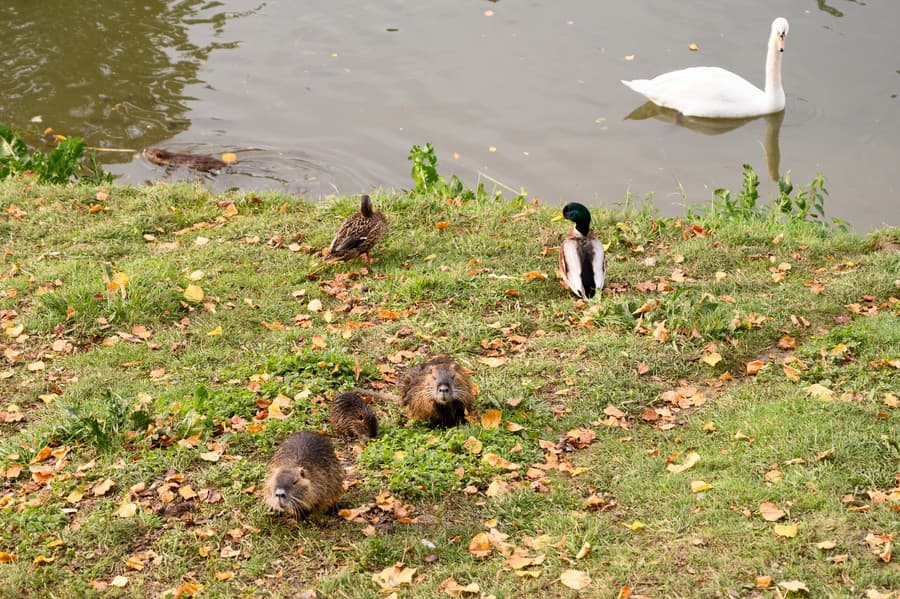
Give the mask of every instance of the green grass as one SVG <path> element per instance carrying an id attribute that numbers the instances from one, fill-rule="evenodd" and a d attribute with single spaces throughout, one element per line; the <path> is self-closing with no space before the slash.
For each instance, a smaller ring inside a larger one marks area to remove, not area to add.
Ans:
<path id="1" fill-rule="evenodd" d="M 900 463 L 898 274 L 897 229 L 861 235 L 771 216 L 661 218 L 649 210 L 624 213 L 594 209 L 594 226 L 609 245 L 609 288 L 591 303 L 572 301 L 556 281 L 556 246 L 569 225 L 550 222 L 557 209 L 477 195 L 461 201 L 433 195 L 375 193 L 373 200 L 389 217 L 392 230 L 374 250 L 372 266 L 356 262 L 323 268 L 315 254 L 357 204 L 353 197 L 318 206 L 276 194 L 213 195 L 195 186 L 107 187 L 104 202 L 90 186 L 40 186 L 17 178 L 0 186 L 0 557 L 1 596 L 158 596 L 202 589 L 202 596 L 293 596 L 307 588 L 322 596 L 383 597 L 372 575 L 398 563 L 417 570 L 400 596 L 434 597 L 449 576 L 498 597 L 576 596 L 558 580 L 565 570 L 582 570 L 592 578 L 582 596 L 616 597 L 624 585 L 646 597 L 779 596 L 772 586 L 800 579 L 815 597 L 854 597 L 900 589 L 897 560 L 882 561 L 876 535 L 897 534 Z M 398 405 L 375 402 L 383 434 L 362 447 L 335 441 L 352 481 L 340 508 L 366 508 L 354 522 L 326 514 L 298 524 L 269 513 L 260 497 L 266 462 L 282 437 L 298 429 L 326 430 L 328 400 L 353 386 L 394 388 L 407 367 L 440 353 L 450 354 L 471 370 L 480 390 L 474 421 L 446 431 L 406 422 Z M 779 537 L 758 510 L 767 501 L 786 512 L 779 524 L 797 524 L 796 537 Z M 507 536 L 483 559 L 469 553 L 469 541 L 492 528 Z M 263 409 L 278 397 L 290 399 L 285 419 L 266 419 Z M 535 560 L 520 577 L 500 549 Z M 483 428 L 479 415 L 501 409 L 501 427 Z M 686 472 L 667 471 L 693 451 L 701 458 Z M 126 273 L 125 294 L 109 287 L 109 276 Z M 183 296 L 189 283 L 204 289 L 202 303 Z M 130 518 L 115 514 L 127 502 L 138 508 Z M 757 375 L 747 375 L 747 362 L 764 363 Z M 772 576 L 770 589 L 758 588 L 756 578 Z M 578 428 L 595 435 L 573 444 Z M 104 493 L 93 492 L 107 478 L 115 484 Z M 238 215 L 227 215 L 224 202 L 234 202 Z M 694 494 L 694 480 L 713 486 Z M 104 588 L 123 575 L 125 586 Z"/>

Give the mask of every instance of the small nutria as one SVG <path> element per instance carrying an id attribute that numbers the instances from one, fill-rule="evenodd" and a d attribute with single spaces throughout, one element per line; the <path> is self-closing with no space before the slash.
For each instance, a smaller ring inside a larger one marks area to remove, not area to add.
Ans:
<path id="1" fill-rule="evenodd" d="M 469 377 L 458 364 L 448 357 L 438 357 L 411 369 L 405 376 L 402 386 L 402 402 L 410 419 L 428 420 L 434 426 L 455 426 L 464 420 L 467 410 L 472 410 L 474 403 L 474 392 L 473 385 Z"/>
<path id="2" fill-rule="evenodd" d="M 201 171 L 208 171 L 221 169 L 227 166 L 226 162 L 210 156 L 192 154 L 188 153 L 172 151 L 157 147 L 152 147 L 144 149 L 143 154 L 147 159 L 156 164 L 168 167 L 185 167 Z"/>
<path id="3" fill-rule="evenodd" d="M 356 392 L 344 392 L 335 397 L 329 410 L 329 423 L 332 429 L 337 435 L 345 437 L 355 437 L 363 439 L 377 437 L 379 429 L 377 418 L 371 407 Z"/>
<path id="4" fill-rule="evenodd" d="M 303 431 L 294 433 L 284 440 L 271 458 L 264 487 L 265 503 L 278 512 L 284 512 L 298 518 L 332 508 L 344 492 L 343 483 L 343 469 L 328 438 L 316 432 Z"/>

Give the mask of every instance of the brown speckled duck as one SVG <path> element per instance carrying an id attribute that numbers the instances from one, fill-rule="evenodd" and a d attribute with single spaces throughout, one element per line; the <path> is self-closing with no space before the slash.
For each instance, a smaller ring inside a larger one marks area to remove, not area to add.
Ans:
<path id="1" fill-rule="evenodd" d="M 360 212 L 347 217 L 335 235 L 324 258 L 325 262 L 338 262 L 360 257 L 367 262 L 372 262 L 368 254 L 371 249 L 384 235 L 388 229 L 388 222 L 386 216 L 381 212 L 373 208 L 370 197 L 364 194 L 360 199 Z"/>
<path id="2" fill-rule="evenodd" d="M 585 299 L 592 298 L 604 285 L 606 273 L 606 263 L 603 245 L 590 228 L 591 215 L 588 209 L 580 203 L 570 203 L 563 207 L 562 214 L 552 220 L 557 221 L 565 219 L 574 222 L 574 227 L 564 238 L 559 251 L 559 266 L 563 281 L 563 285 L 578 297 Z"/>

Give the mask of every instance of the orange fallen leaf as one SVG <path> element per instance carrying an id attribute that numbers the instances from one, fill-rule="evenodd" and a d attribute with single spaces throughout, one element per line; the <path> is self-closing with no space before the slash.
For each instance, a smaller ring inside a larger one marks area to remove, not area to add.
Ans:
<path id="1" fill-rule="evenodd" d="M 746 364 L 746 370 L 748 375 L 756 375 L 766 364 L 765 362 L 758 360 L 754 360 Z"/>
<path id="2" fill-rule="evenodd" d="M 440 221 L 436 223 L 435 224 L 435 228 L 439 230 L 445 229 L 450 225 L 449 221 Z"/>
<path id="3" fill-rule="evenodd" d="M 500 426 L 502 418 L 502 410 L 492 409 L 483 413 L 481 419 L 481 424 L 484 429 L 491 429 L 497 428 Z"/>

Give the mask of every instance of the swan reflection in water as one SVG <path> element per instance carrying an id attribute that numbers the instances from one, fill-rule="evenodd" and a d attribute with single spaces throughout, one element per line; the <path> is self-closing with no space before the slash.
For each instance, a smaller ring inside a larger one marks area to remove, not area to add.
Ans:
<path id="1" fill-rule="evenodd" d="M 647 101 L 624 118 L 628 120 L 643 120 L 651 118 L 685 127 L 706 135 L 719 135 L 739 128 L 755 120 L 763 119 L 766 125 L 764 148 L 768 174 L 773 181 L 777 181 L 780 176 L 779 168 L 780 162 L 780 132 L 785 114 L 784 110 L 771 114 L 745 118 L 710 118 L 686 116 L 675 110 L 659 106 L 651 101 Z"/>

